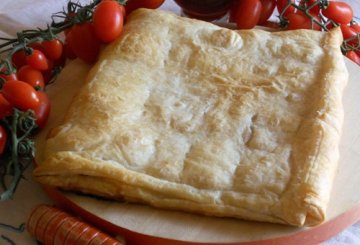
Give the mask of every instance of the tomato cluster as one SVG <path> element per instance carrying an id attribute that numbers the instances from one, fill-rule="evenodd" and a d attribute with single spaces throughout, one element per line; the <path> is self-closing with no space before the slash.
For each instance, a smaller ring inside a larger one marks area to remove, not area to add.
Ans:
<path id="1" fill-rule="evenodd" d="M 311 29 L 321 31 L 327 31 L 332 28 L 340 26 L 346 46 L 346 55 L 356 63 L 360 65 L 360 25 L 353 20 L 353 11 L 350 5 L 344 2 L 338 1 L 302 0 L 298 1 L 292 0 L 233 0 L 232 6 L 230 12 L 230 22 L 235 22 L 240 29 L 250 29 L 258 25 L 262 25 L 269 26 L 268 18 L 273 14 L 276 9 L 280 15 L 280 25 L 288 30 L 301 29 Z"/>
<path id="2" fill-rule="evenodd" d="M 16 68 L 16 72 L 6 75 L 0 75 L 4 81 L 0 94 L 0 119 L 1 119 L 12 114 L 13 107 L 23 111 L 33 110 L 35 117 L 37 126 L 42 129 L 45 125 L 50 112 L 50 102 L 44 90 L 45 86 L 51 79 L 54 66 L 60 66 L 64 65 L 64 60 L 63 43 L 58 39 L 54 38 L 54 39 L 31 43 L 26 49 L 21 49 L 13 54 L 12 59 L 13 66 Z"/>
<path id="3" fill-rule="evenodd" d="M 120 36 L 123 26 L 125 15 L 125 7 L 114 0 L 102 0 L 96 7 L 93 13 L 91 21 L 86 20 L 76 24 L 65 32 L 66 37 L 65 42 L 67 57 L 73 59 L 77 57 L 89 64 L 94 63 L 97 59 L 100 49 L 102 43 L 107 43 L 111 42 Z M 76 13 L 69 13 L 69 18 L 76 18 Z"/>
<path id="4" fill-rule="evenodd" d="M 13 115 L 14 108 L 24 111 L 31 110 L 34 112 L 35 122 L 38 128 L 44 128 L 50 113 L 50 101 L 44 90 L 45 84 L 50 81 L 51 73 L 55 63 L 59 63 L 63 58 L 63 45 L 61 41 L 57 39 L 54 39 L 41 42 L 32 43 L 27 48 L 19 50 L 13 54 L 12 59 L 13 66 L 16 68 L 15 72 L 5 75 L 5 73 L 0 74 L 1 79 L 3 83 L 0 92 L 0 119 Z M 7 133 L 2 125 L 0 125 L 0 156 L 3 152 L 7 138 Z"/>
<path id="5" fill-rule="evenodd" d="M 158 8 L 165 0 L 128 0 L 126 3 L 126 8 L 115 0 L 102 0 L 96 7 L 90 21 L 85 21 L 75 25 L 69 30 L 66 33 L 65 43 L 68 57 L 72 59 L 77 57 L 90 64 L 96 61 L 100 50 L 101 44 L 112 42 L 121 35 L 126 14 L 140 7 L 151 8 Z M 70 17 L 74 19 L 74 14 Z"/>
<path id="6" fill-rule="evenodd" d="M 262 25 L 267 21 L 274 11 L 276 4 L 276 0 L 233 0 L 230 12 L 229 20 L 236 23 L 239 29 L 249 29 L 253 28 L 257 25 Z"/>

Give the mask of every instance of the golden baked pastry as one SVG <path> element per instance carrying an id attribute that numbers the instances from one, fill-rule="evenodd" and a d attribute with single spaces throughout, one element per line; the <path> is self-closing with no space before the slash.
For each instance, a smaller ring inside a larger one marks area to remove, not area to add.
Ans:
<path id="1" fill-rule="evenodd" d="M 272 33 L 260 30 L 233 31 L 205 22 L 183 18 L 167 12 L 141 9 L 130 15 L 121 38 L 105 48 L 97 64 L 91 70 L 84 86 L 72 102 L 63 122 L 52 130 L 47 139 L 43 157 L 34 172 L 35 179 L 44 184 L 112 198 L 145 203 L 156 207 L 189 211 L 209 215 L 288 224 L 298 226 L 320 224 L 324 219 L 338 158 L 338 147 L 343 115 L 341 99 L 343 89 L 347 81 L 347 72 L 340 49 L 342 38 L 340 31 L 336 29 L 328 33 L 305 30 L 288 31 Z"/>

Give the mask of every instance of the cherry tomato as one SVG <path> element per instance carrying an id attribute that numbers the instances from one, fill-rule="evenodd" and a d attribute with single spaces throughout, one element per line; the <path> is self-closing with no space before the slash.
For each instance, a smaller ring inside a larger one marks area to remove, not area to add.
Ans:
<path id="1" fill-rule="evenodd" d="M 287 17 L 289 14 L 294 13 L 295 13 L 295 7 L 291 5 L 288 6 L 289 3 L 288 0 L 277 0 L 276 4 L 279 14 L 282 14 L 283 17 Z M 291 0 L 291 4 L 292 2 L 294 5 L 295 0 Z M 283 12 L 284 10 L 284 14 Z"/>
<path id="2" fill-rule="evenodd" d="M 25 111 L 29 109 L 34 109 L 39 106 L 40 102 L 35 89 L 30 85 L 22 81 L 17 80 L 13 80 L 7 82 L 3 84 L 2 92 L 5 98 L 6 99 L 14 106 L 20 109 L 21 110 Z"/>
<path id="3" fill-rule="evenodd" d="M 13 80 L 17 80 L 17 76 L 16 73 L 12 73 L 7 75 L 3 73 L 0 73 L 0 78 L 5 81 Z"/>
<path id="4" fill-rule="evenodd" d="M 81 59 L 85 62 L 90 64 L 96 62 L 100 49 L 100 42 L 97 38 L 93 29 L 93 26 L 89 23 L 78 24 L 73 26 L 70 31 L 67 35 L 67 40 L 71 48 L 74 52 L 77 57 Z"/>
<path id="5" fill-rule="evenodd" d="M 44 83 L 47 84 L 50 82 L 53 77 L 54 61 L 50 60 L 48 62 L 49 66 L 47 70 L 43 71 L 42 72 L 43 77 L 44 79 Z"/>
<path id="6" fill-rule="evenodd" d="M 120 6 L 122 13 L 122 14 L 125 20 L 126 14 L 126 7 L 125 9 L 124 5 L 120 5 Z"/>
<path id="7" fill-rule="evenodd" d="M 318 1 L 316 0 L 301 0 L 299 4 L 301 6 L 303 6 L 309 8 L 309 12 L 313 15 L 319 15 L 320 11 L 320 6 L 319 8 Z"/>
<path id="8" fill-rule="evenodd" d="M 15 67 L 18 68 L 22 67 L 22 66 L 27 64 L 26 57 L 24 50 L 18 50 L 20 51 L 16 51 L 12 56 L 12 62 Z"/>
<path id="9" fill-rule="evenodd" d="M 13 110 L 13 106 L 9 103 L 9 101 L 5 99 L 4 95 L 0 93 L 0 119 L 2 119 L 3 118 L 11 115 Z"/>
<path id="10" fill-rule="evenodd" d="M 274 0 L 260 0 L 262 7 L 260 15 L 260 18 L 258 24 L 264 24 L 270 17 L 274 11 L 276 5 L 276 1 Z"/>
<path id="11" fill-rule="evenodd" d="M 352 39 L 348 41 L 348 45 L 349 44 L 354 47 L 356 47 L 358 44 L 358 38 L 356 37 L 357 33 L 352 26 L 344 25 L 346 24 L 341 24 L 340 26 L 342 34 L 343 34 L 343 39 L 346 40 L 352 38 Z"/>
<path id="12" fill-rule="evenodd" d="M 311 20 L 308 16 L 307 16 L 299 12 L 300 13 L 294 13 L 288 14 L 286 18 L 288 19 L 288 24 L 286 29 L 289 30 L 304 29 L 308 29 L 321 30 L 321 26 L 320 26 L 314 22 L 313 24 Z M 317 18 L 318 21 L 320 21 L 319 17 L 315 17 L 313 18 Z"/>
<path id="13" fill-rule="evenodd" d="M 259 21 L 262 7 L 261 4 L 260 0 L 242 0 L 236 5 L 235 14 L 235 21 L 239 29 L 250 29 L 254 27 Z"/>
<path id="14" fill-rule="evenodd" d="M 233 0 L 231 4 L 231 6 L 229 12 L 229 22 L 234 22 L 232 23 L 236 22 L 236 14 L 238 7 L 240 1 L 238 0 Z"/>
<path id="15" fill-rule="evenodd" d="M 40 51 L 45 54 L 45 50 L 43 46 L 40 42 L 35 42 L 31 43 L 27 46 L 30 47 L 33 49 L 39 50 Z"/>
<path id="16" fill-rule="evenodd" d="M 295 13 L 289 13 L 286 18 L 289 20 L 287 21 L 289 21 L 286 29 L 290 30 L 303 29 L 310 29 L 311 27 L 311 22 L 309 18 L 301 14 Z"/>
<path id="17" fill-rule="evenodd" d="M 66 58 L 73 60 L 73 59 L 77 58 L 76 54 L 74 52 L 68 42 L 68 38 L 69 39 L 66 35 L 67 38 L 65 39 L 64 46 L 64 51 Z"/>
<path id="18" fill-rule="evenodd" d="M 28 65 L 24 65 L 26 66 L 21 67 L 18 72 L 18 79 L 29 84 L 36 89 L 44 89 L 45 84 L 44 82 L 44 78 L 41 72 L 40 71 L 35 69 Z"/>
<path id="19" fill-rule="evenodd" d="M 139 8 L 144 8 L 155 9 L 161 6 L 165 0 L 128 0 L 125 5 L 126 13 L 129 14 L 133 11 Z"/>
<path id="20" fill-rule="evenodd" d="M 72 21 L 72 20 L 76 15 L 76 13 L 74 12 L 68 12 L 66 17 L 65 20 L 68 21 Z M 64 30 L 64 34 L 66 35 L 70 32 L 71 28 L 68 28 Z"/>
<path id="21" fill-rule="evenodd" d="M 356 33 L 360 33 L 360 24 L 355 24 L 351 25 L 351 27 Z"/>
<path id="22" fill-rule="evenodd" d="M 337 23 L 344 24 L 349 24 L 353 17 L 353 11 L 350 5 L 344 2 L 330 1 L 329 0 L 329 4 L 327 8 L 322 10 L 322 14 L 326 17 L 332 20 Z"/>
<path id="23" fill-rule="evenodd" d="M 351 37 L 356 35 L 357 34 L 355 30 L 349 26 L 345 24 L 341 24 L 340 26 L 342 34 L 343 34 L 343 39 L 345 40 L 350 38 Z"/>
<path id="24" fill-rule="evenodd" d="M 348 53 L 347 51 L 346 57 L 347 57 L 357 64 L 358 65 L 360 66 L 360 56 L 353 51 L 349 51 Z"/>
<path id="25" fill-rule="evenodd" d="M 53 66 L 56 67 L 64 67 L 66 62 L 67 56 L 65 47 L 65 43 L 63 43 L 62 53 L 59 59 L 53 61 Z"/>
<path id="26" fill-rule="evenodd" d="M 44 41 L 40 44 L 43 46 L 45 56 L 49 59 L 53 61 L 57 60 L 62 56 L 63 50 L 63 43 L 58 39 L 54 39 L 50 40 Z"/>
<path id="27" fill-rule="evenodd" d="M 350 26 L 352 29 L 353 30 L 356 32 L 356 35 L 360 35 L 360 24 L 354 24 Z M 352 41 L 351 42 L 351 43 L 353 46 L 358 48 L 358 50 L 360 50 L 359 41 L 359 36 Z M 359 55 L 360 55 L 360 52 L 355 52 Z"/>
<path id="28" fill-rule="evenodd" d="M 0 126 L 0 154 L 1 156 L 4 152 L 7 141 L 7 133 L 5 129 L 1 124 Z"/>
<path id="29" fill-rule="evenodd" d="M 33 49 L 31 54 L 27 56 L 26 57 L 27 64 L 34 68 L 34 69 L 41 70 L 47 70 L 48 68 L 48 62 L 46 57 L 43 52 L 40 51 L 36 49 Z"/>
<path id="30" fill-rule="evenodd" d="M 46 93 L 42 91 L 37 91 L 37 95 L 40 101 L 39 106 L 34 109 L 35 118 L 36 120 L 35 121 L 38 127 L 40 128 L 44 128 L 45 124 L 46 125 L 48 118 L 50 114 L 51 106 L 50 101 Z"/>
<path id="31" fill-rule="evenodd" d="M 124 16 L 123 15 L 123 11 L 120 4 L 116 1 L 112 0 L 103 0 L 96 8 L 93 15 L 93 24 L 95 33 L 99 40 L 105 43 L 113 42 L 117 37 L 119 37 L 122 31 L 123 27 Z"/>

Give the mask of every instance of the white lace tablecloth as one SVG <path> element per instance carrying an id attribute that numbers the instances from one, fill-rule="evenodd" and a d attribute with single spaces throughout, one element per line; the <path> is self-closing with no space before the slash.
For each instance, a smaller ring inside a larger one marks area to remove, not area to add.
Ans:
<path id="1" fill-rule="evenodd" d="M 38 244 L 25 230 L 25 223 L 32 208 L 39 204 L 52 203 L 45 195 L 39 186 L 31 180 L 31 174 L 32 168 L 27 170 L 25 175 L 26 179 L 21 182 L 13 199 L 8 201 L 0 202 L 0 245 L 13 244 L 23 245 L 30 244 Z M 0 37 L 13 36 L 18 31 L 26 29 L 33 29 L 36 27 L 45 27 L 50 21 L 51 14 L 62 10 L 68 0 L 0 0 Z M 333 238 L 323 243 L 323 245 L 337 245 L 341 244 L 352 245 L 360 245 L 360 221 Z M 179 13 L 179 8 L 174 4 L 173 0 L 167 0 L 161 8 L 173 11 Z M 360 0 L 345 0 L 351 4 L 356 13 L 356 16 L 360 17 Z M 87 1 L 79 1 L 82 2 L 89 2 Z"/>

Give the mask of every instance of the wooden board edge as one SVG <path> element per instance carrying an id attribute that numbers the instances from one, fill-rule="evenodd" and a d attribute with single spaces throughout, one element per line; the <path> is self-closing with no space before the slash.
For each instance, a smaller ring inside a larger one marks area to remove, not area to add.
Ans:
<path id="1" fill-rule="evenodd" d="M 152 244 L 161 245 L 198 245 L 203 243 L 187 241 L 174 240 L 166 238 L 152 236 L 129 230 L 123 227 L 120 227 L 93 214 L 78 205 L 60 191 L 54 188 L 43 186 L 45 193 L 61 208 L 74 215 L 79 216 L 85 221 L 103 231 L 106 232 L 115 237 L 120 236 L 124 237 L 128 245 Z M 298 245 L 306 245 L 318 244 L 327 240 L 336 235 L 348 227 L 360 220 L 360 203 L 344 213 L 318 226 L 303 230 L 288 236 L 285 236 L 262 240 L 258 240 L 234 243 L 211 243 L 211 245 L 283 245 L 287 244 Z"/>

